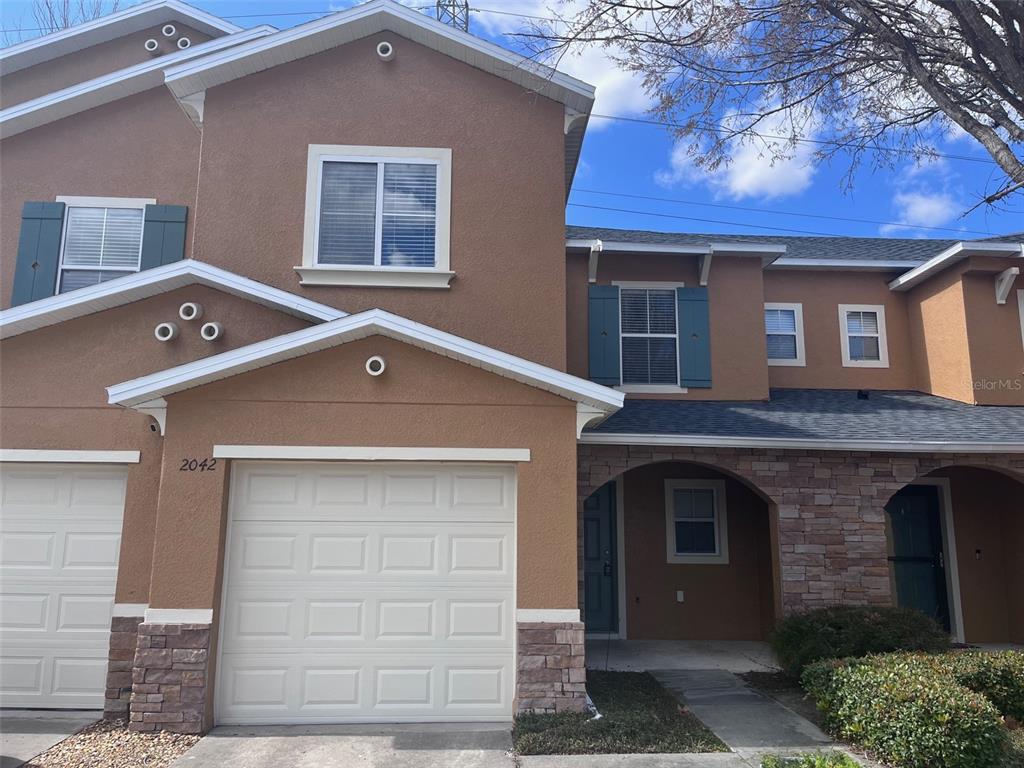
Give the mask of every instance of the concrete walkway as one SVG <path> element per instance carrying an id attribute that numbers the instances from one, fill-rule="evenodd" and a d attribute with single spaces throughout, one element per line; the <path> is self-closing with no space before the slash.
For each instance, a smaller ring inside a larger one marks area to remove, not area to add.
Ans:
<path id="1" fill-rule="evenodd" d="M 586 654 L 588 667 L 592 669 L 622 671 L 675 670 L 725 670 L 736 673 L 755 671 L 774 671 L 778 669 L 778 663 L 767 643 L 755 641 L 684 641 L 587 639 Z"/>
<path id="2" fill-rule="evenodd" d="M 63 710 L 28 710 L 2 709 L 0 713 L 0 768 L 16 768 L 82 728 L 102 718 L 102 711 Z"/>

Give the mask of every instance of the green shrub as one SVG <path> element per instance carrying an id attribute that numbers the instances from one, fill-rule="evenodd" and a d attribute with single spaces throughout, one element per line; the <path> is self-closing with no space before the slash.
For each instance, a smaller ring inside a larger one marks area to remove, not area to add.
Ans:
<path id="1" fill-rule="evenodd" d="M 1003 715 L 1012 717 L 1019 721 L 1024 721 L 1024 651 L 1007 651 L 992 653 L 977 651 L 968 651 L 944 655 L 940 658 L 952 660 L 952 674 L 960 684 L 987 697 Z"/>
<path id="2" fill-rule="evenodd" d="M 954 670 L 962 663 L 968 669 L 980 664 L 975 660 L 957 662 L 955 653 L 935 656 L 893 654 L 845 661 L 824 661 L 808 666 L 801 681 L 825 715 L 828 727 L 839 737 L 861 745 L 886 761 L 902 768 L 996 768 L 1006 763 L 1008 746 L 1007 733 L 997 707 L 984 695 L 957 682 Z"/>
<path id="3" fill-rule="evenodd" d="M 761 768 L 860 768 L 860 764 L 842 752 L 828 752 L 826 753 L 809 753 L 801 755 L 788 757 L 769 755 L 762 758 Z"/>
<path id="4" fill-rule="evenodd" d="M 823 659 L 835 659 L 898 651 L 918 651 L 937 652 L 948 650 L 950 643 L 948 634 L 934 620 L 915 610 L 887 607 L 838 606 L 810 611 L 785 618 L 778 623 L 770 639 L 771 645 L 784 669 L 797 678 L 808 664 Z"/>

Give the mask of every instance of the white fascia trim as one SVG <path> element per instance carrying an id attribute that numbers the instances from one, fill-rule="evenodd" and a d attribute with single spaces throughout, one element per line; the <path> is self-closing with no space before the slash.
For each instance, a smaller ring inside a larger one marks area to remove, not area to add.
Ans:
<path id="1" fill-rule="evenodd" d="M 162 609 L 146 608 L 143 621 L 148 624 L 211 624 L 213 619 L 213 609 Z"/>
<path id="2" fill-rule="evenodd" d="M 204 285 L 313 322 L 322 322 L 346 316 L 342 311 L 193 259 L 185 259 L 175 263 L 135 273 L 96 285 L 0 311 L 0 339 L 9 337 L 136 301 L 190 285 Z"/>
<path id="3" fill-rule="evenodd" d="M 739 448 L 768 448 L 806 450 L 841 451 L 960 453 L 1024 453 L 1024 442 L 982 442 L 841 440 L 744 437 L 699 435 L 605 434 L 586 433 L 580 438 L 579 443 L 599 445 L 628 445 Z"/>
<path id="4" fill-rule="evenodd" d="M 829 269 L 845 271 L 880 271 L 909 270 L 926 263 L 919 260 L 890 260 L 824 259 L 780 258 L 771 263 L 767 268 L 772 269 Z"/>
<path id="5" fill-rule="evenodd" d="M 460 462 L 517 463 L 530 461 L 530 449 L 394 447 L 234 445 L 214 445 L 213 458 L 245 460 L 355 461 L 364 462 L 384 461 L 391 462 Z"/>
<path id="6" fill-rule="evenodd" d="M 143 618 L 149 605 L 145 603 L 115 603 L 113 607 L 112 617 L 122 617 Z"/>
<path id="7" fill-rule="evenodd" d="M 373 0 L 368 3 L 281 31 L 264 40 L 251 42 L 236 49 L 168 70 L 165 81 L 176 96 L 183 97 L 232 80 L 388 30 L 494 75 L 535 90 L 578 111 L 589 113 L 595 97 L 594 87 L 570 76 L 463 31 L 442 23 L 391 0 Z"/>
<path id="8" fill-rule="evenodd" d="M 894 291 L 906 291 L 955 263 L 971 255 L 1014 256 L 1024 257 L 1024 243 L 992 243 L 958 242 L 919 266 L 891 281 L 888 287 Z"/>
<path id="9" fill-rule="evenodd" d="M 710 246 L 694 245 L 680 245 L 601 240 L 601 250 L 605 252 L 634 253 L 673 254 L 696 255 L 705 255 L 711 252 Z M 566 249 L 581 249 L 590 250 L 596 241 L 592 239 L 568 239 L 566 243 Z"/>
<path id="10" fill-rule="evenodd" d="M 133 407 L 151 400 L 245 372 L 374 335 L 382 335 L 465 363 L 578 402 L 582 402 L 609 412 L 622 408 L 624 395 L 612 389 L 500 351 L 378 309 L 373 309 L 239 348 L 112 386 L 107 388 L 109 404 Z"/>
<path id="11" fill-rule="evenodd" d="M 517 609 L 516 614 L 517 623 L 575 623 L 580 621 L 580 611 L 577 609 Z"/>
<path id="12" fill-rule="evenodd" d="M 0 67 L 5 75 L 53 59 L 170 21 L 184 21 L 199 31 L 212 35 L 240 33 L 241 28 L 221 18 L 178 0 L 153 0 L 17 44 L 0 50 Z"/>
<path id="13" fill-rule="evenodd" d="M 0 463 L 84 463 L 107 464 L 136 464 L 140 462 L 140 451 L 62 450 L 11 449 L 0 449 Z"/>
<path id="14" fill-rule="evenodd" d="M 779 254 L 783 254 L 787 252 L 787 246 L 782 244 L 753 243 L 711 242 L 710 244 L 711 252 L 722 253 L 764 255 Z"/>
<path id="15" fill-rule="evenodd" d="M 269 36 L 275 28 L 264 25 L 215 39 L 172 53 L 66 88 L 0 111 L 0 138 L 5 138 L 113 101 L 161 86 L 164 78 L 163 70 L 174 63 L 187 61 L 255 39 Z"/>

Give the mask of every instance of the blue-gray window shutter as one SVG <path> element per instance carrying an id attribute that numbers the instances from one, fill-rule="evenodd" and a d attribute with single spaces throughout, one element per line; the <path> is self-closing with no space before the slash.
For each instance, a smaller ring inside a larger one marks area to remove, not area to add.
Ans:
<path id="1" fill-rule="evenodd" d="M 677 288 L 680 383 L 681 387 L 708 388 L 712 387 L 708 292 L 706 287 Z"/>
<path id="2" fill-rule="evenodd" d="M 589 378 L 597 383 L 609 386 L 617 386 L 621 383 L 620 350 L 619 290 L 617 286 L 599 285 L 590 285 L 588 306 L 589 320 L 588 345 L 589 349 Z"/>
<path id="3" fill-rule="evenodd" d="M 59 263 L 65 204 L 61 202 L 25 202 L 23 209 L 11 303 L 16 306 L 55 295 Z"/>
<path id="4" fill-rule="evenodd" d="M 140 270 L 144 270 L 175 262 L 184 258 L 187 212 L 187 206 L 159 205 L 146 205 L 145 210 Z"/>

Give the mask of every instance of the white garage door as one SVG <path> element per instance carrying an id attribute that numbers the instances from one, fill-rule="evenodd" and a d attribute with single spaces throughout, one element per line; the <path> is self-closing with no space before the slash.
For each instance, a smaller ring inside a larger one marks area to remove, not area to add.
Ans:
<path id="1" fill-rule="evenodd" d="M 217 720 L 222 723 L 277 723 L 493 720 L 511 718 L 514 677 L 514 545 L 515 473 L 511 467 L 446 465 L 284 464 L 237 464 L 233 472 L 217 691 Z"/>
<path id="2" fill-rule="evenodd" d="M 121 468 L 55 465 L 0 464 L 0 705 L 7 707 L 70 708 L 102 708 L 121 533 L 127 471 Z"/>

